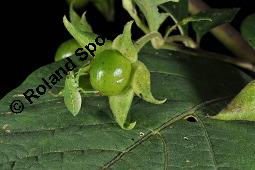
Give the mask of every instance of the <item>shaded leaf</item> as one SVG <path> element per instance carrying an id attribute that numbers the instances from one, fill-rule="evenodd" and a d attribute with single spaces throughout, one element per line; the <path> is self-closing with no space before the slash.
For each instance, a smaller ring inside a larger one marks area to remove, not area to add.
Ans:
<path id="1" fill-rule="evenodd" d="M 109 102 L 111 110 L 113 114 L 114 118 L 121 128 L 128 130 L 133 129 L 135 126 L 136 122 L 131 123 L 127 122 L 128 113 L 131 106 L 134 94 L 133 90 L 130 88 L 129 88 L 125 90 L 125 91 L 118 95 L 114 96 L 109 96 Z"/>
<path id="2" fill-rule="evenodd" d="M 137 123 L 134 129 L 127 131 L 122 130 L 110 117 L 111 112 L 107 97 L 85 97 L 79 114 L 73 117 L 66 108 L 61 97 L 57 98 L 47 93 L 38 99 L 33 99 L 34 103 L 30 105 L 22 94 L 28 89 L 34 89 L 42 82 L 41 77 L 47 78 L 60 66 L 64 67 L 65 61 L 50 64 L 35 71 L 17 88 L 0 100 L 0 169 L 86 169 L 146 169 L 150 170 L 161 169 L 253 169 L 255 165 L 254 159 L 255 141 L 255 122 L 237 121 L 220 121 L 207 118 L 207 114 L 216 114 L 229 103 L 229 96 L 235 95 L 252 79 L 236 68 L 224 63 L 199 57 L 195 58 L 179 53 L 166 50 L 155 50 L 149 46 L 145 46 L 139 54 L 139 58 L 151 72 L 152 92 L 156 97 L 169 99 L 164 105 L 154 105 L 135 97 L 129 113 Z M 25 108 L 21 114 L 11 114 L 9 105 L 15 99 L 23 101 Z M 63 87 L 64 83 L 63 79 L 50 90 L 59 92 Z M 190 115 L 195 117 L 197 121 L 193 122 L 183 119 Z M 79 60 L 74 63 L 78 65 Z"/>
<path id="3" fill-rule="evenodd" d="M 127 23 L 124 28 L 123 34 L 122 34 L 115 38 L 115 40 L 113 42 L 112 47 L 117 50 L 124 56 L 129 60 L 132 62 L 135 62 L 137 59 L 138 55 L 138 51 L 133 42 L 131 38 L 132 34 L 131 33 L 132 21 L 131 21 Z"/>
<path id="4" fill-rule="evenodd" d="M 192 17 L 199 18 L 209 18 L 213 21 L 208 21 L 204 20 L 199 22 L 196 22 L 192 23 L 193 29 L 194 29 L 196 33 L 197 41 L 200 42 L 201 38 L 209 31 L 213 28 L 221 25 L 225 23 L 228 23 L 232 21 L 239 10 L 240 9 L 235 8 L 233 9 L 209 9 L 203 12 L 201 12 L 197 14 L 194 16 Z"/>
<path id="5" fill-rule="evenodd" d="M 215 119 L 226 120 L 242 120 L 255 121 L 255 81 L 252 81 L 235 97 L 227 107 L 223 109 L 220 113 L 213 117 L 211 117 Z"/>
<path id="6" fill-rule="evenodd" d="M 245 18 L 246 19 L 242 22 L 241 27 L 241 33 L 244 38 L 245 39 L 246 39 L 249 44 L 255 49 L 255 13 L 253 14 L 252 14 Z"/>

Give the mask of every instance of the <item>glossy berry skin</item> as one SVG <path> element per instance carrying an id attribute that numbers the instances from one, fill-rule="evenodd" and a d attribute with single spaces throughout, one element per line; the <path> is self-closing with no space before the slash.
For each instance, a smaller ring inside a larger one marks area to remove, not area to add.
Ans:
<path id="1" fill-rule="evenodd" d="M 58 48 L 55 54 L 55 61 L 58 61 L 68 57 L 72 56 L 78 48 L 81 48 L 79 44 L 73 39 L 69 39 L 71 40 L 68 40 L 61 44 Z"/>
<path id="2" fill-rule="evenodd" d="M 91 63 L 90 70 L 90 81 L 93 88 L 97 90 L 102 94 L 106 96 L 109 96 L 116 95 L 122 92 L 128 84 L 129 82 L 131 71 L 131 62 L 127 59 L 119 52 L 116 50 L 105 50 L 95 56 Z"/>

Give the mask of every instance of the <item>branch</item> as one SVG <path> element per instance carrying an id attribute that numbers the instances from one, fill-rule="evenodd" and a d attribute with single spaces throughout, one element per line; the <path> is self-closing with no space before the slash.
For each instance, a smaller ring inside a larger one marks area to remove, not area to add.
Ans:
<path id="1" fill-rule="evenodd" d="M 244 69 L 254 72 L 255 72 L 255 64 L 242 60 L 244 59 L 240 59 L 234 58 L 229 56 L 216 53 L 210 52 L 204 50 L 198 49 L 194 49 L 183 46 L 177 44 L 169 43 L 165 43 L 164 45 L 159 48 L 164 49 L 166 49 L 181 52 L 187 54 L 189 54 L 189 56 L 197 56 L 210 59 L 213 59 L 226 62 L 237 66 Z"/>

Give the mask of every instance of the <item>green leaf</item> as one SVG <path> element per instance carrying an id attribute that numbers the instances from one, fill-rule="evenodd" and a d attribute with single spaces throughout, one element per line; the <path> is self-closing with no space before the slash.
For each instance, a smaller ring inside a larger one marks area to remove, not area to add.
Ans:
<path id="1" fill-rule="evenodd" d="M 133 63 L 132 68 L 133 66 L 133 74 L 131 80 L 131 85 L 136 95 L 142 98 L 146 101 L 155 104 L 163 104 L 167 99 L 162 100 L 158 100 L 154 98 L 151 92 L 151 82 L 150 73 L 146 66 L 141 62 L 139 61 L 135 62 L 137 63 Z"/>
<path id="2" fill-rule="evenodd" d="M 245 18 L 246 19 L 242 22 L 241 27 L 241 33 L 244 38 L 245 39 L 246 39 L 249 44 L 255 49 L 255 13 L 253 14 L 252 14 Z"/>
<path id="3" fill-rule="evenodd" d="M 122 93 L 116 96 L 109 96 L 109 102 L 111 110 L 113 114 L 114 118 L 121 128 L 125 129 L 126 130 L 130 130 L 134 128 L 136 124 L 136 122 L 131 123 L 127 122 L 128 113 L 131 106 L 134 94 L 132 88 L 128 88 Z"/>
<path id="4" fill-rule="evenodd" d="M 223 109 L 220 113 L 213 117 L 211 117 L 215 119 L 226 120 L 242 120 L 255 121 L 255 81 L 252 81 L 235 97 L 227 107 Z"/>
<path id="5" fill-rule="evenodd" d="M 78 84 L 72 72 L 70 72 L 70 74 L 66 76 L 65 84 L 64 89 L 64 102 L 68 110 L 75 116 L 79 113 L 81 107 L 82 101 L 80 93 L 78 88 Z"/>
<path id="6" fill-rule="evenodd" d="M 235 8 L 233 9 L 208 9 L 207 11 L 201 12 L 194 16 L 192 17 L 199 18 L 210 18 L 212 21 L 203 20 L 199 22 L 196 22 L 192 23 L 193 29 L 194 29 L 196 33 L 197 41 L 200 42 L 201 38 L 209 31 L 213 28 L 221 25 L 225 23 L 228 23 L 232 21 L 239 10 L 240 9 Z"/>
<path id="7" fill-rule="evenodd" d="M 151 72 L 152 92 L 156 97 L 169 99 L 162 105 L 154 105 L 135 97 L 130 109 L 129 113 L 137 123 L 134 129 L 126 131 L 121 129 L 115 121 L 110 118 L 111 112 L 107 97 L 83 97 L 83 103 L 79 114 L 73 117 L 66 108 L 62 97 L 56 98 L 50 94 L 48 88 L 46 94 L 42 95 L 37 99 L 33 98 L 34 104 L 29 104 L 22 94 L 29 89 L 35 90 L 37 86 L 43 83 L 41 78 L 47 78 L 57 69 L 66 65 L 64 60 L 41 67 L 30 75 L 22 84 L 0 100 L 0 169 L 84 169 L 146 169 L 150 170 L 161 169 L 254 169 L 255 165 L 254 158 L 255 142 L 255 122 L 241 121 L 223 121 L 207 118 L 207 114 L 212 115 L 217 113 L 227 105 L 231 97 L 235 95 L 252 79 L 236 68 L 224 63 L 199 57 L 195 58 L 184 54 L 166 50 L 154 50 L 151 46 L 146 46 L 139 52 L 139 58 Z M 13 100 L 21 100 L 24 104 L 24 111 L 19 114 L 13 114 L 10 110 L 10 105 Z M 55 93 L 63 88 L 64 78 L 50 90 Z M 74 56 L 72 59 L 78 58 Z"/>
<path id="8" fill-rule="evenodd" d="M 158 31 L 158 30 L 161 25 L 169 15 L 170 14 L 164 13 L 159 13 L 158 10 L 158 6 L 161 4 L 172 1 L 173 2 L 178 2 L 178 0 L 160 0 L 156 1 L 140 0 L 135 0 L 133 1 L 137 4 L 144 15 L 147 21 L 150 31 Z"/>
<path id="9" fill-rule="evenodd" d="M 134 3 L 138 6 L 145 17 L 147 21 L 150 33 L 151 32 L 156 31 L 156 33 L 161 25 L 169 15 L 170 14 L 164 13 L 159 13 L 159 11 L 158 6 L 161 4 L 172 1 L 173 2 L 178 2 L 178 0 L 160 0 L 156 1 L 140 0 L 133 0 Z M 134 4 L 133 5 L 132 0 L 123 0 L 123 4 L 124 8 L 128 11 L 131 16 L 136 22 L 137 25 L 144 31 L 148 31 L 147 29 L 143 28 L 141 28 L 141 24 L 136 12 Z"/>
<path id="10" fill-rule="evenodd" d="M 132 24 L 133 22 L 131 21 L 127 23 L 124 28 L 123 34 L 122 34 L 115 38 L 115 39 L 112 44 L 112 47 L 117 50 L 124 56 L 129 60 L 132 62 L 133 62 L 137 61 L 138 53 L 138 51 L 133 42 L 131 36 L 132 36 L 131 31 Z"/>
<path id="11" fill-rule="evenodd" d="M 188 0 L 179 0 L 179 2 L 178 3 L 174 2 L 168 2 L 161 5 L 160 6 L 165 12 L 169 13 L 171 18 L 173 19 L 175 23 L 177 23 L 181 21 L 185 18 L 189 16 L 188 9 Z M 188 35 L 188 26 L 186 25 L 179 25 L 178 27 L 182 35 Z"/>

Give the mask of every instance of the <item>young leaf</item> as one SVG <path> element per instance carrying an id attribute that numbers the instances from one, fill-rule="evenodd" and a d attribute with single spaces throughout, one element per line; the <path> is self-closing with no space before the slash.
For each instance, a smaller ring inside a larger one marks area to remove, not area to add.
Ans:
<path id="1" fill-rule="evenodd" d="M 64 89 L 64 102 L 68 110 L 75 116 L 79 113 L 81 106 L 82 101 L 80 93 L 78 88 L 78 84 L 73 74 L 73 72 L 70 72 L 70 74 L 66 76 L 65 84 Z"/>
<path id="2" fill-rule="evenodd" d="M 149 33 L 149 29 L 143 22 L 139 17 L 136 10 L 135 6 L 132 1 L 133 0 L 122 0 L 123 7 L 135 21 L 137 26 L 145 33 Z"/>
<path id="3" fill-rule="evenodd" d="M 159 28 L 164 21 L 169 15 L 170 14 L 164 13 L 159 13 L 158 8 L 159 5 L 164 3 L 172 1 L 173 2 L 178 2 L 178 0 L 161 0 L 157 1 L 139 0 L 135 0 L 133 1 L 137 4 L 144 15 L 147 21 L 149 28 L 150 31 L 158 31 Z"/>
<path id="4" fill-rule="evenodd" d="M 149 71 L 143 63 L 139 61 L 135 62 L 137 63 L 133 63 L 133 74 L 131 80 L 131 85 L 136 95 L 142 98 L 146 101 L 155 104 L 163 104 L 167 99 L 162 100 L 158 100 L 154 98 L 151 92 L 151 84 L 150 73 Z"/>
<path id="5" fill-rule="evenodd" d="M 131 87 L 125 90 L 125 91 L 118 95 L 114 96 L 109 96 L 109 102 L 111 110 L 116 121 L 122 129 L 129 130 L 133 129 L 135 127 L 136 123 L 136 122 L 131 123 L 127 122 L 128 113 L 131 106 L 134 94 L 134 92 Z"/>
<path id="6" fill-rule="evenodd" d="M 244 38 L 245 39 L 246 39 L 249 44 L 255 49 L 255 13 L 251 15 L 245 18 L 246 19 L 242 22 L 241 27 L 241 33 Z"/>
<path id="7" fill-rule="evenodd" d="M 194 16 L 192 17 L 199 18 L 210 18 L 212 21 L 203 20 L 199 22 L 196 22 L 192 23 L 193 28 L 195 31 L 196 32 L 197 42 L 200 42 L 201 38 L 209 31 L 213 28 L 223 24 L 231 22 L 239 10 L 240 9 L 235 8 L 233 9 L 208 9 L 207 11 L 201 12 Z"/>
<path id="8" fill-rule="evenodd" d="M 159 28 L 164 21 L 169 15 L 170 14 L 164 13 L 159 13 L 158 10 L 158 6 L 161 4 L 172 1 L 173 2 L 178 2 L 178 0 L 161 0 L 157 1 L 151 0 L 150 1 L 146 0 L 133 0 L 134 3 L 139 7 L 146 19 L 148 24 L 148 28 L 146 28 L 139 18 L 135 9 L 135 7 L 131 0 L 123 0 L 123 4 L 124 8 L 128 11 L 131 16 L 135 21 L 138 26 L 139 27 L 146 33 L 154 31 L 158 31 Z M 148 29 L 149 27 L 149 31 Z"/>
<path id="9" fill-rule="evenodd" d="M 231 102 L 227 107 L 222 110 L 219 114 L 211 118 L 225 120 L 240 120 L 255 121 L 255 80 L 254 80 L 248 84 Z"/>
<path id="10" fill-rule="evenodd" d="M 133 62 L 137 61 L 138 53 L 138 51 L 133 42 L 131 38 L 132 34 L 131 33 L 131 29 L 133 21 L 131 21 L 127 23 L 124 28 L 123 34 L 122 34 L 115 38 L 115 39 L 112 44 L 112 47 L 120 52 L 124 56 L 129 60 L 132 62 Z"/>

